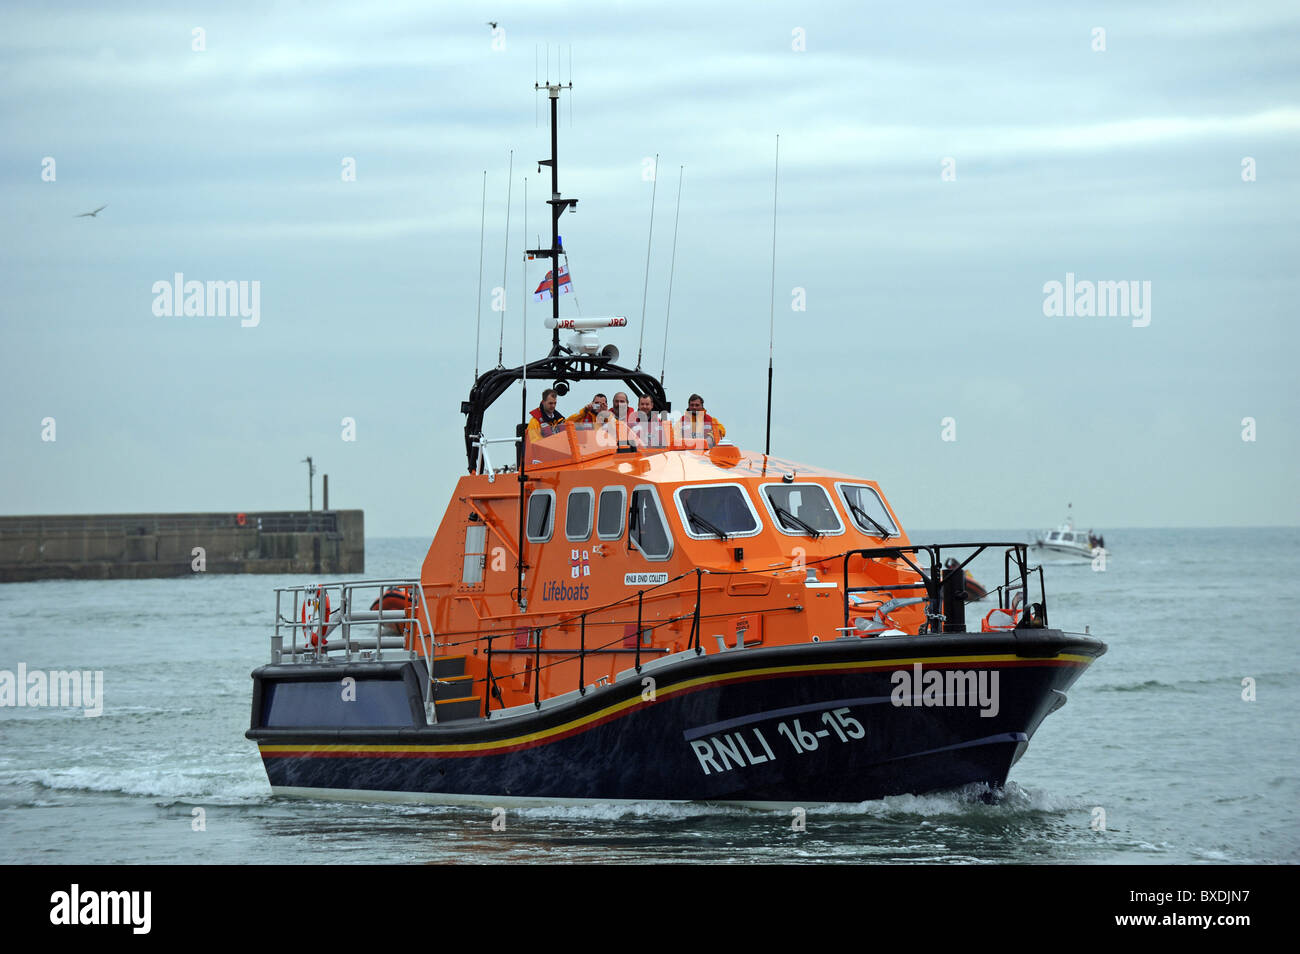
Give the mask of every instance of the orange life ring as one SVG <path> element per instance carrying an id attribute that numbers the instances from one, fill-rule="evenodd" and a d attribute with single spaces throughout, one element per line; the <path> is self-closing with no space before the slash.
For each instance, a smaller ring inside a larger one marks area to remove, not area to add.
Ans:
<path id="1" fill-rule="evenodd" d="M 242 527 L 246 525 L 247 519 L 246 514 L 241 512 L 236 515 L 235 519 L 238 526 Z"/>
<path id="2" fill-rule="evenodd" d="M 326 646 L 326 635 L 330 614 L 330 603 L 328 594 L 323 587 L 318 587 L 313 595 L 304 600 L 300 616 L 305 636 L 312 646 Z M 315 619 L 321 607 L 323 596 L 324 612 L 319 627 L 308 623 L 308 606 L 314 603 L 316 607 L 311 616 Z"/>

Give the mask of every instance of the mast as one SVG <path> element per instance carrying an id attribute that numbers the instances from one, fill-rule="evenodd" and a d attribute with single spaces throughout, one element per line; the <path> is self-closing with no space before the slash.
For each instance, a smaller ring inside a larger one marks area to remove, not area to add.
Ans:
<path id="1" fill-rule="evenodd" d="M 507 368 L 500 363 L 478 377 L 459 410 L 466 415 L 464 434 L 468 472 L 475 473 L 484 419 L 487 410 L 515 384 L 551 379 L 560 382 L 588 381 L 623 382 L 636 396 L 649 395 L 660 409 L 671 410 L 662 382 L 649 373 L 617 365 L 617 350 L 607 347 L 598 354 L 561 347 L 559 341 L 559 295 L 553 294 L 552 313 L 552 350 L 545 357 L 529 362 L 526 351 L 521 367 Z M 534 83 L 536 91 L 546 90 L 551 103 L 551 156 L 537 163 L 551 167 L 551 188 L 552 232 L 550 248 L 526 249 L 526 257 L 551 259 L 554 293 L 559 289 L 558 268 L 560 257 L 565 255 L 558 223 L 565 209 L 575 209 L 579 200 L 561 197 L 558 184 L 558 96 L 562 89 L 572 90 L 572 83 L 551 83 Z M 524 395 L 518 434 L 519 439 L 518 476 L 520 487 L 521 522 L 520 545 L 518 556 L 520 589 L 513 594 L 517 598 L 522 596 L 523 542 L 523 513 L 526 497 L 527 464 L 522 445 L 530 403 Z"/>
<path id="2" fill-rule="evenodd" d="M 551 198 L 547 200 L 551 208 L 551 247 L 546 249 L 528 249 L 527 254 L 531 257 L 551 258 L 553 316 L 556 326 L 553 330 L 552 354 L 559 353 L 559 329 L 560 307 L 559 299 L 560 257 L 563 253 L 562 242 L 558 224 L 561 216 L 569 206 L 576 208 L 578 200 L 560 196 L 558 181 L 558 100 L 561 89 L 572 90 L 572 82 L 565 84 L 551 82 L 544 84 L 535 84 L 535 90 L 547 89 L 550 107 L 550 129 L 551 151 L 550 159 L 538 160 L 539 172 L 541 166 L 549 166 L 551 171 Z"/>
<path id="3" fill-rule="evenodd" d="M 770 452 L 771 416 L 773 373 L 774 335 L 774 297 L 776 257 L 777 191 L 779 176 L 779 133 L 776 138 L 776 150 L 774 164 L 774 199 L 772 257 L 770 301 L 769 359 L 765 449 L 764 454 L 766 459 Z"/>
<path id="4" fill-rule="evenodd" d="M 551 166 L 551 198 L 547 201 L 551 208 L 551 245 L 549 249 L 525 249 L 526 258 L 542 257 L 551 259 L 552 288 L 551 292 L 554 323 L 551 355 L 559 355 L 560 275 L 560 257 L 563 252 L 558 222 L 565 209 L 570 206 L 576 207 L 578 199 L 563 199 L 559 193 L 558 176 L 558 97 L 561 89 L 572 89 L 572 84 L 546 83 L 550 107 L 551 158 L 538 161 L 538 166 Z M 524 332 L 525 349 L 521 371 L 522 393 L 522 419 L 519 429 L 518 483 L 519 487 L 519 530 L 516 566 L 517 579 L 513 597 L 521 613 L 527 610 L 527 599 L 524 592 L 524 578 L 526 567 L 524 560 L 524 547 L 526 527 L 527 479 L 527 399 L 526 392 L 528 367 L 526 326 Z M 535 91 L 544 88 L 535 82 Z"/>

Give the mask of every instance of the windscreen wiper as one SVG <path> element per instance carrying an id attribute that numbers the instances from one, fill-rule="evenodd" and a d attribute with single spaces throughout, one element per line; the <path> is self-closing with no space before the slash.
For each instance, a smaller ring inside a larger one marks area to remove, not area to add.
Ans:
<path id="1" fill-rule="evenodd" d="M 688 509 L 687 514 L 688 520 L 692 523 L 704 528 L 705 531 L 715 534 L 723 541 L 728 540 L 728 534 L 707 520 Z"/>
<path id="2" fill-rule="evenodd" d="M 853 512 L 870 523 L 880 531 L 880 535 L 882 539 L 888 539 L 893 535 L 888 531 L 879 523 L 859 507 L 851 502 L 846 501 Z"/>
<path id="3" fill-rule="evenodd" d="M 776 506 L 775 511 L 781 519 L 797 526 L 802 529 L 814 539 L 819 539 L 823 534 L 818 530 L 794 515 L 782 507 Z"/>

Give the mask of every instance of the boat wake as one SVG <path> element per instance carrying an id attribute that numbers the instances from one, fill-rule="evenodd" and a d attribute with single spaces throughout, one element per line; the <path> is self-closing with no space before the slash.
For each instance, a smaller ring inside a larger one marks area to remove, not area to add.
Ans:
<path id="1" fill-rule="evenodd" d="M 80 792 L 147 797 L 164 802 L 182 800 L 201 800 L 203 804 L 235 805 L 267 800 L 269 793 L 265 781 L 254 773 L 217 773 L 210 771 L 185 772 L 170 768 L 125 771 L 102 768 L 73 767 L 65 769 L 16 770 L 0 773 L 0 786 L 35 786 L 37 791 L 58 792 Z"/>

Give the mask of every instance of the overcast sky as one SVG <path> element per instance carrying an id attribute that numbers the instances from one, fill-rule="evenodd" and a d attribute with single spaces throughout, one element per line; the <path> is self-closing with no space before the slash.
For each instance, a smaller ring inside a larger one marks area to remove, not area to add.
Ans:
<path id="1" fill-rule="evenodd" d="M 1 219 L 0 513 L 295 509 L 306 505 L 306 454 L 331 476 L 331 504 L 365 509 L 369 535 L 431 535 L 465 466 L 460 405 L 473 382 L 482 172 L 488 189 L 480 368 L 497 364 L 500 317 L 489 296 L 502 283 L 508 150 L 515 149 L 504 346 L 509 366 L 521 356 L 521 288 L 541 281 L 541 261 L 520 272 L 526 177 L 529 241 L 546 240 L 545 101 L 534 96 L 535 54 L 561 43 L 575 86 L 560 133 L 561 190 L 582 202 L 563 222 L 576 294 L 562 300 L 565 314 L 627 314 L 631 326 L 608 336 L 634 364 L 638 348 L 651 194 L 645 159 L 660 154 L 643 366 L 660 371 L 678 169 L 685 164 L 665 384 L 678 409 L 697 390 L 740 446 L 762 450 L 768 340 L 774 139 L 781 134 L 773 453 L 878 480 L 907 527 L 1044 527 L 1059 522 L 1069 502 L 1085 527 L 1300 524 L 1296 303 L 1300 300 L 1300 8 L 1293 3 L 740 4 L 703 13 L 697 4 L 424 3 L 8 4 L 0 44 L 0 215 Z M 259 282 L 260 319 L 155 315 L 153 284 L 185 280 Z M 1147 316 L 1046 316 L 1044 285 L 1078 281 L 1150 282 Z M 543 306 L 528 302 L 532 357 L 544 350 Z M 507 436 L 517 397 L 489 421 Z M 570 412 L 588 397 L 584 384 L 560 406 Z"/>

